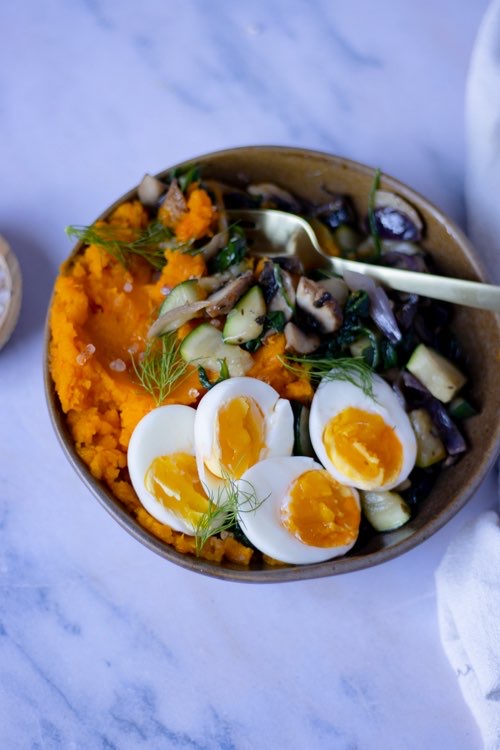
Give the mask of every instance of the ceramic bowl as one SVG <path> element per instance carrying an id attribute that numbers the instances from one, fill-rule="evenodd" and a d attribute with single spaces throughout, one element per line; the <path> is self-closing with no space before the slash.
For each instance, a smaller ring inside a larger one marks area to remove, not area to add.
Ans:
<path id="1" fill-rule="evenodd" d="M 468 355 L 470 382 L 469 393 L 481 411 L 465 423 L 465 433 L 470 449 L 457 464 L 443 472 L 426 500 L 421 503 L 415 516 L 407 525 L 393 532 L 371 535 L 359 542 L 347 556 L 318 564 L 267 568 L 262 563 L 245 569 L 236 565 L 213 563 L 177 552 L 142 528 L 105 486 L 94 478 L 76 453 L 48 368 L 48 331 L 46 332 L 45 361 L 46 396 L 54 427 L 66 456 L 84 483 L 121 526 L 140 542 L 169 561 L 195 572 L 223 579 L 244 582 L 281 582 L 328 576 L 354 571 L 382 563 L 404 553 L 427 539 L 451 519 L 464 505 L 478 487 L 498 453 L 500 438 L 499 412 L 498 357 L 500 350 L 500 325 L 498 317 L 492 313 L 456 306 L 452 327 Z M 204 176 L 224 182 L 243 186 L 253 182 L 274 182 L 297 196 L 318 204 L 327 201 L 329 192 L 348 194 L 352 197 L 361 215 L 366 214 L 370 189 L 374 176 L 373 168 L 340 157 L 303 149 L 258 146 L 232 149 L 209 154 L 189 161 L 200 165 Z M 424 246 L 431 252 L 440 274 L 485 281 L 481 266 L 469 242 L 454 222 L 413 190 L 391 177 L 383 175 L 381 186 L 404 197 L 418 209 L 427 225 Z M 122 201 L 136 197 L 134 188 L 105 211 L 100 218 L 105 218 Z M 72 254 L 82 251 L 78 243 Z M 166 176 L 172 167 L 157 176 Z"/>

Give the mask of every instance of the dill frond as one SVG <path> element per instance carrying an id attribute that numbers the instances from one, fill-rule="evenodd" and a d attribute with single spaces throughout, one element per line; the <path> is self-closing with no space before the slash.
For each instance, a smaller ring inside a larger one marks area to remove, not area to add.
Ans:
<path id="1" fill-rule="evenodd" d="M 234 527 L 238 520 L 241 513 L 255 512 L 258 508 L 267 498 L 261 500 L 257 497 L 254 487 L 248 482 L 236 481 L 226 474 L 223 486 L 218 489 L 216 493 L 208 492 L 209 504 L 207 511 L 201 515 L 195 531 L 196 547 L 196 555 L 200 554 L 209 538 Z"/>
<path id="2" fill-rule="evenodd" d="M 66 234 L 81 241 L 86 244 L 92 244 L 101 247 L 122 264 L 127 266 L 127 256 L 135 255 L 143 258 L 156 269 L 162 269 L 166 262 L 164 254 L 166 244 L 172 240 L 172 230 L 157 221 L 152 221 L 144 229 L 134 229 L 117 225 L 104 224 L 85 226 L 70 225 L 66 229 Z"/>
<path id="3" fill-rule="evenodd" d="M 350 383 L 361 388 L 366 395 L 375 400 L 373 388 L 373 371 L 362 357 L 325 358 L 301 357 L 287 355 L 278 357 L 283 366 L 290 371 L 300 375 L 307 374 L 311 380 L 318 381 L 323 379 L 330 380 L 338 380 Z"/>
<path id="4" fill-rule="evenodd" d="M 132 359 L 133 367 L 141 385 L 153 398 L 156 405 L 160 405 L 186 374 L 189 366 L 180 355 L 180 344 L 174 332 L 149 340 L 143 358 L 138 362 Z"/>

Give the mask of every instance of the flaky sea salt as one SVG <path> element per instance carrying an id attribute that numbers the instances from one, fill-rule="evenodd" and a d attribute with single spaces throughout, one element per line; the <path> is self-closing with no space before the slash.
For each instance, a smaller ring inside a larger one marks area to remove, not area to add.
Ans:
<path id="1" fill-rule="evenodd" d="M 118 358 L 110 362 L 109 365 L 110 369 L 116 372 L 124 372 L 127 368 L 126 364 L 123 360 Z"/>
<path id="2" fill-rule="evenodd" d="M 123 291 L 127 293 L 128 293 L 132 292 L 133 288 L 133 284 L 130 282 L 125 282 L 123 286 Z"/>
<path id="3" fill-rule="evenodd" d="M 167 296 L 170 292 L 172 288 L 172 287 L 167 286 L 163 286 L 160 291 L 163 296 Z"/>
<path id="4" fill-rule="evenodd" d="M 188 391 L 188 395 L 189 397 L 194 399 L 198 397 L 199 396 L 199 392 L 196 388 L 192 388 Z"/>
<path id="5" fill-rule="evenodd" d="M 92 344 L 87 344 L 83 350 L 77 355 L 76 360 L 77 364 L 82 366 L 92 357 L 96 350 L 95 346 Z"/>

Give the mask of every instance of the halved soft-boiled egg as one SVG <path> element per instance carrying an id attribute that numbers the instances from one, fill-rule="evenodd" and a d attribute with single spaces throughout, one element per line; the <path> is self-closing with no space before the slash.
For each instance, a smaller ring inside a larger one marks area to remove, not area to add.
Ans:
<path id="1" fill-rule="evenodd" d="M 306 564 L 320 562 L 342 555 L 350 550 L 358 537 L 361 513 L 359 497 L 356 489 L 341 484 L 315 460 L 308 457 L 291 456 L 271 458 L 261 462 L 248 469 L 236 483 L 239 494 L 239 522 L 245 534 L 252 544 L 265 554 L 282 562 L 294 564 Z"/>
<path id="2" fill-rule="evenodd" d="M 194 430 L 195 451 L 200 479 L 204 486 L 216 494 L 228 479 L 238 479 L 253 465 L 267 458 L 275 456 L 289 456 L 293 449 L 293 415 L 290 402 L 280 397 L 277 391 L 265 382 L 249 377 L 233 377 L 217 384 L 210 389 L 201 400 L 196 411 Z"/>
<path id="3" fill-rule="evenodd" d="M 320 461 L 339 482 L 364 490 L 384 490 L 393 488 L 405 480 L 415 464 L 416 454 L 416 439 L 409 419 L 397 395 L 380 376 L 373 374 L 371 378 L 372 393 L 368 392 L 360 383 L 324 378 L 317 389 L 311 405 L 309 427 L 312 445 Z"/>
<path id="4" fill-rule="evenodd" d="M 129 472 L 132 484 L 143 506 L 153 517 L 177 531 L 189 534 L 194 533 L 201 516 L 208 511 L 209 502 L 198 475 L 194 447 L 194 431 L 195 409 L 182 405 L 169 405 L 156 408 L 140 420 L 132 433 L 128 449 L 127 459 Z"/>

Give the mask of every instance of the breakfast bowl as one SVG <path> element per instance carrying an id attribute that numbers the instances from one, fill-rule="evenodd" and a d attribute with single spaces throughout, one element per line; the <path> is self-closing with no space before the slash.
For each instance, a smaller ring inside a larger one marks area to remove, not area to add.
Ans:
<path id="1" fill-rule="evenodd" d="M 292 558 L 273 553 L 274 545 L 260 547 L 242 513 L 218 528 L 211 517 L 202 543 L 181 525 L 172 530 L 164 500 L 151 499 L 151 486 L 142 483 L 155 452 L 141 441 L 156 420 L 168 419 L 158 436 L 192 431 L 191 419 L 201 446 L 218 416 L 208 405 L 213 394 L 255 377 L 262 385 L 251 385 L 251 393 L 273 381 L 253 365 L 227 372 L 234 365 L 228 347 L 250 359 L 253 341 L 263 349 L 270 340 L 284 341 L 283 327 L 268 331 L 271 306 L 251 320 L 256 332 L 244 338 L 238 320 L 242 299 L 253 291 L 256 305 L 262 304 L 266 268 L 276 269 L 274 278 L 295 278 L 293 296 L 298 290 L 295 249 L 277 249 L 276 261 L 255 249 L 252 269 L 237 276 L 252 276 L 230 311 L 221 308 L 206 322 L 207 306 L 218 290 L 213 287 L 199 299 L 182 297 L 175 307 L 165 305 L 176 286 L 198 286 L 204 259 L 228 254 L 227 232 L 232 223 L 220 224 L 226 209 L 238 228 L 245 210 L 256 208 L 305 215 L 328 256 L 342 255 L 371 263 L 377 250 L 379 261 L 408 269 L 424 259 L 434 274 L 485 282 L 480 262 L 462 231 L 437 208 L 406 185 L 370 167 L 336 156 L 303 149 L 258 146 L 237 148 L 204 155 L 147 177 L 102 213 L 91 228 L 72 228 L 78 241 L 63 266 L 50 303 L 45 336 L 45 389 L 52 423 L 66 457 L 86 486 L 118 523 L 137 540 L 167 560 L 197 573 L 239 582 L 281 582 L 329 576 L 367 568 L 397 557 L 429 538 L 462 508 L 479 486 L 498 453 L 500 439 L 498 381 L 500 326 L 497 314 L 480 309 L 417 300 L 413 294 L 384 295 L 387 317 L 395 310 L 404 333 L 393 348 L 369 318 L 364 318 L 363 335 L 345 341 L 352 360 L 379 372 L 373 378 L 410 425 L 408 470 L 390 482 L 374 484 L 345 480 L 361 509 L 354 535 L 330 555 Z M 322 452 L 320 390 L 327 408 L 342 399 L 345 388 L 359 389 L 360 381 L 344 383 L 330 398 L 324 380 L 312 396 L 306 393 L 313 368 L 305 353 L 335 348 L 339 330 L 325 334 L 324 322 L 312 319 L 326 298 L 332 310 L 340 306 L 322 286 L 325 278 L 339 280 L 318 267 L 309 270 L 306 285 L 323 288 L 324 300 L 301 313 L 306 333 L 306 350 L 296 343 L 267 359 L 283 368 L 290 349 L 289 372 L 298 372 L 279 396 L 287 410 L 288 432 L 275 453 L 255 465 L 228 481 L 232 489 L 263 482 L 263 494 L 247 514 L 249 519 L 274 491 L 270 476 L 287 473 L 292 449 L 304 467 L 331 466 Z M 200 330 L 220 338 L 221 351 L 189 360 L 187 400 L 153 398 L 142 389 L 141 368 L 149 341 L 163 342 L 166 333 L 175 337 L 187 325 L 184 343 Z M 192 196 L 212 200 L 211 231 L 191 227 L 179 245 L 180 234 L 171 231 L 176 210 L 184 222 Z M 420 355 L 424 349 L 460 375 L 449 396 L 436 393 L 424 374 Z M 392 523 L 372 521 L 367 503 L 382 492 L 397 496 L 405 517 Z M 424 461 L 418 439 L 419 427 L 407 417 L 423 411 L 433 416 L 432 434 L 440 447 Z M 159 266 L 149 270 L 146 282 L 142 256 L 129 266 L 123 255 L 128 246 L 143 255 L 154 246 L 161 249 Z M 346 293 L 374 307 L 371 291 L 354 273 Z M 208 454 L 196 464 L 216 494 L 227 477 L 220 472 L 216 482 L 207 467 L 212 459 Z M 297 421 L 310 414 L 307 448 L 296 449 Z M 140 319 L 134 320 L 134 340 L 124 334 L 139 299 L 145 304 Z M 447 352 L 460 363 L 458 367 L 436 351 L 434 338 L 437 328 Z M 208 274 L 205 287 L 229 268 L 227 263 Z M 425 326 L 420 311 L 413 322 L 417 303 L 433 313 Z M 168 203 L 167 233 L 157 220 Z M 295 312 L 290 311 L 287 324 L 297 335 Z M 141 221 L 147 237 L 129 234 Z M 379 351 L 397 353 L 380 366 Z M 336 326 L 344 326 L 348 314 L 345 307 Z M 330 470 L 339 483 L 337 465 L 334 459 Z M 165 256 L 171 262 L 166 278 L 163 274 Z M 399 349 L 407 352 L 396 367 Z M 219 378 L 210 372 L 216 360 Z M 243 228 L 231 247 L 238 246 Z"/>

